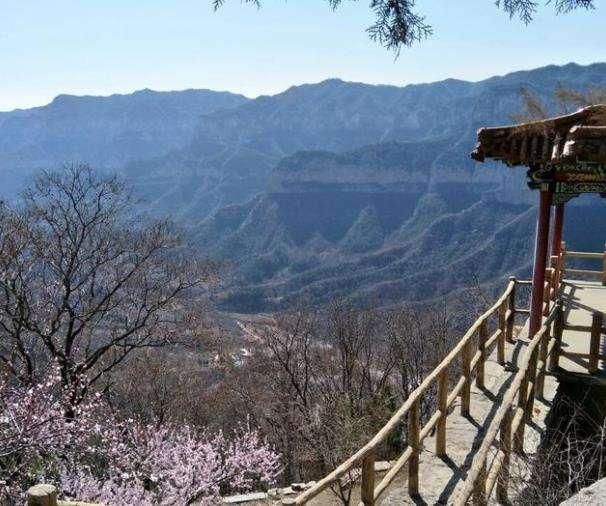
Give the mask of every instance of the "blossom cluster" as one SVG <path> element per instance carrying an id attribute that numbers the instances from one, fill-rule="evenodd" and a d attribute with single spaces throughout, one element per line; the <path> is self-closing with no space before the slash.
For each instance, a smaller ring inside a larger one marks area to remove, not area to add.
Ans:
<path id="1" fill-rule="evenodd" d="M 221 492 L 242 491 L 274 483 L 281 471 L 280 457 L 261 437 L 256 430 L 245 425 L 229 436 L 220 431 L 212 432 L 183 424 L 145 424 L 135 419 L 122 417 L 106 408 L 99 396 L 76 408 L 74 417 L 65 417 L 65 402 L 58 377 L 51 373 L 45 380 L 33 386 L 13 385 L 6 381 L 0 382 L 0 503 L 19 503 L 24 489 L 35 482 L 49 482 L 57 485 L 62 497 L 113 505 L 175 505 L 212 503 Z"/>

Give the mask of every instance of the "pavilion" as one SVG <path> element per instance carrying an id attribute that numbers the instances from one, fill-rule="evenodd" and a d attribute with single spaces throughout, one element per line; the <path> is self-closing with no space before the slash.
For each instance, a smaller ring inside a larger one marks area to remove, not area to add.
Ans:
<path id="1" fill-rule="evenodd" d="M 567 115 L 505 127 L 482 128 L 478 132 L 478 143 L 471 155 L 473 159 L 483 162 L 487 158 L 501 161 L 510 166 L 526 166 L 529 188 L 539 190 L 539 202 L 535 244 L 529 331 L 532 337 L 541 327 L 544 299 L 545 275 L 548 257 L 552 255 L 558 256 L 561 248 L 565 205 L 570 199 L 584 193 L 596 193 L 606 198 L 606 105 L 593 105 Z M 550 246 L 550 221 L 553 221 Z"/>

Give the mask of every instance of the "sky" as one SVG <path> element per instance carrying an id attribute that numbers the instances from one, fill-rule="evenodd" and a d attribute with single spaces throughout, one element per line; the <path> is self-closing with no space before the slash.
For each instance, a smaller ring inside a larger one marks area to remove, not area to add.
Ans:
<path id="1" fill-rule="evenodd" d="M 606 7 L 599 1 L 597 10 L 556 16 L 552 7 L 543 8 L 528 27 L 496 8 L 493 0 L 418 0 L 417 5 L 434 29 L 434 36 L 414 47 L 403 49 L 399 58 L 370 40 L 365 31 L 374 18 L 366 0 L 344 2 L 342 7 L 333 12 L 325 0 L 264 0 L 262 9 L 230 0 L 217 12 L 213 11 L 210 0 L 5 0 L 0 3 L 0 111 L 46 104 L 59 94 L 100 95 L 131 92 L 140 89 L 171 90 L 203 88 L 236 92 L 252 97 L 280 92 L 293 85 L 336 77 L 351 81 L 400 85 L 454 78 L 474 81 L 519 70 L 574 61 L 583 64 L 606 60 L 604 33 Z"/>

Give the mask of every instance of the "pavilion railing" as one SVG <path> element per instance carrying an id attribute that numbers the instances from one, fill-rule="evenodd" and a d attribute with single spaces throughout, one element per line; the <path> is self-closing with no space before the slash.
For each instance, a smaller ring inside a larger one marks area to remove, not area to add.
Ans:
<path id="1" fill-rule="evenodd" d="M 606 245 L 604 251 L 605 252 L 591 252 L 569 251 L 562 249 L 564 258 L 562 265 L 563 274 L 568 275 L 599 276 L 600 279 L 603 286 L 606 286 Z M 578 269 L 568 268 L 564 265 L 565 260 L 573 258 L 587 260 L 601 261 L 601 270 Z"/>
<path id="2" fill-rule="evenodd" d="M 550 267 L 546 269 L 543 296 L 544 305 L 543 306 L 543 315 L 545 316 L 549 314 L 558 295 L 563 277 L 564 273 L 564 265 L 566 252 L 565 248 L 566 246 L 564 242 L 561 242 L 560 251 L 557 255 L 552 255 L 550 258 Z"/>
<path id="3" fill-rule="evenodd" d="M 497 301 L 475 321 L 454 348 L 411 394 L 402 405 L 372 439 L 334 470 L 296 498 L 283 500 L 283 504 L 305 504 L 349 473 L 361 469 L 361 504 L 368 506 L 374 505 L 401 470 L 408 464 L 408 493 L 413 497 L 419 494 L 419 459 L 423 440 L 435 429 L 436 454 L 444 457 L 447 453 L 447 438 L 446 423 L 449 410 L 457 398 L 461 399 L 460 411 L 463 416 L 470 415 L 471 387 L 473 380 L 478 387 L 483 387 L 485 363 L 495 345 L 497 350 L 497 362 L 505 364 L 505 340 L 513 341 L 514 321 L 516 313 L 528 314 L 527 310 L 516 309 L 516 285 L 529 283 L 510 278 L 505 290 Z M 407 447 L 379 483 L 375 484 L 374 462 L 380 446 L 394 430 L 398 429 L 407 418 Z M 427 422 L 421 426 L 420 413 L 421 402 L 433 387 L 437 392 L 437 405 Z M 491 333 L 489 323 L 497 319 L 496 329 Z M 451 377 L 456 364 L 461 366 L 455 377 Z M 532 380 L 533 389 L 538 389 L 540 380 Z"/>
<path id="4" fill-rule="evenodd" d="M 606 287 L 606 247 L 603 253 L 572 251 L 566 251 L 564 242 L 562 244 L 560 259 L 555 260 L 552 256 L 552 265 L 559 265 L 560 273 L 560 280 L 565 275 L 599 276 L 601 280 L 602 285 Z M 606 334 L 606 329 L 604 326 L 604 317 L 603 313 L 595 311 L 592 315 L 592 321 L 591 325 L 572 325 L 563 320 L 563 330 L 586 332 L 590 334 L 589 353 L 580 353 L 563 350 L 559 348 L 554 359 L 556 367 L 559 363 L 559 356 L 567 357 L 576 361 L 587 359 L 587 369 L 590 374 L 595 374 L 598 370 L 599 360 L 606 361 L 606 354 L 601 354 L 600 345 L 602 335 Z M 586 260 L 601 261 L 603 270 L 573 269 L 565 266 L 566 259 L 579 259 Z"/>

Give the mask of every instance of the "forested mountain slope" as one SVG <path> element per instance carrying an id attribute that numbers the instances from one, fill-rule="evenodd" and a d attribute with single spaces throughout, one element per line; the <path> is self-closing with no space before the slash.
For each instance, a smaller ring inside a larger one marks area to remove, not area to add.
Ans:
<path id="1" fill-rule="evenodd" d="M 335 297 L 350 297 L 362 302 L 379 301 L 383 304 L 437 299 L 471 284 L 493 284 L 511 272 L 529 273 L 536 196 L 526 188 L 524 171 L 492 163 L 478 164 L 469 159 L 478 127 L 512 123 L 511 115 L 521 111 L 523 87 L 540 99 L 551 113 L 559 112 L 553 93 L 560 86 L 578 90 L 606 87 L 606 63 L 552 66 L 495 77 L 476 83 L 454 80 L 398 87 L 346 82 L 336 79 L 293 87 L 280 94 L 249 99 L 236 95 L 199 90 L 169 93 L 146 92 L 101 98 L 60 96 L 46 107 L 0 114 L 0 174 L 3 195 L 9 196 L 34 169 L 85 160 L 99 167 L 117 171 L 132 183 L 145 211 L 156 216 L 168 216 L 185 227 L 198 252 L 232 263 L 216 296 L 223 308 L 241 311 L 281 309 L 301 299 L 317 304 Z M 569 211 L 569 238 L 581 248 L 599 250 L 605 233 L 604 203 L 595 198 L 589 207 Z M 596 234 L 580 234 L 577 229 L 592 226 Z"/>

